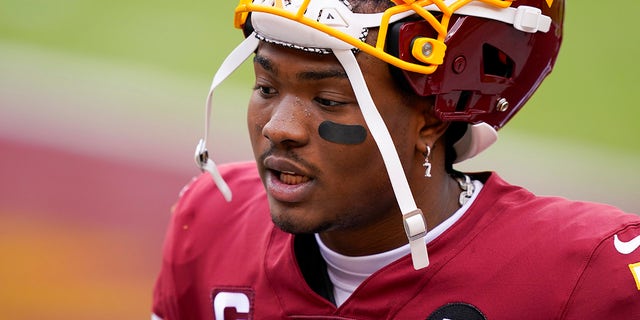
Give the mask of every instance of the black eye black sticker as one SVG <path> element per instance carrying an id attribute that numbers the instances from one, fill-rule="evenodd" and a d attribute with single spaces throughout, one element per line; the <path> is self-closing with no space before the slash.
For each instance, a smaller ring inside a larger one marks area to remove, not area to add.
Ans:
<path id="1" fill-rule="evenodd" d="M 351 145 L 355 144 L 359 144 L 365 141 L 367 136 L 367 131 L 363 126 L 357 125 L 350 125 L 340 124 L 329 121 L 325 121 L 320 124 L 318 131 L 321 138 L 334 143 Z"/>

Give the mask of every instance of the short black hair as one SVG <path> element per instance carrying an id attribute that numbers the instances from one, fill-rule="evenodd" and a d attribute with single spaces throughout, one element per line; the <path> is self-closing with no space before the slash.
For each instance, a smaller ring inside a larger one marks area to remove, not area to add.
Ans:
<path id="1" fill-rule="evenodd" d="M 387 9 L 395 5 L 391 0 L 354 0 L 350 1 L 346 1 L 352 6 L 352 11 L 358 13 L 375 13 L 382 12 Z"/>

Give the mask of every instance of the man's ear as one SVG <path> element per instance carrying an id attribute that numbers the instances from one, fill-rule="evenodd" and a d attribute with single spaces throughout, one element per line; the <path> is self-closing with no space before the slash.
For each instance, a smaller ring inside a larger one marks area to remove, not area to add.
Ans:
<path id="1" fill-rule="evenodd" d="M 426 153 L 427 147 L 433 148 L 437 141 L 441 139 L 444 135 L 449 126 L 449 122 L 445 122 L 441 120 L 434 115 L 432 105 L 430 104 L 425 108 L 422 111 L 421 125 L 419 129 L 419 138 L 416 147 L 421 154 Z"/>

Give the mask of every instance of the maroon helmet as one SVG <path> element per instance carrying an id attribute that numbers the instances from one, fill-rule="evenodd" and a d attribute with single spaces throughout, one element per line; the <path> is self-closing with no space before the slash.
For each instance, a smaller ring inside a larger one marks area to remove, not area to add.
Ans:
<path id="1" fill-rule="evenodd" d="M 564 13 L 564 0 L 516 0 L 510 5 L 515 16 L 514 23 L 506 23 L 502 21 L 467 15 L 459 10 L 451 16 L 449 27 L 444 42 L 446 49 L 442 63 L 431 75 L 395 69 L 396 74 L 400 73 L 414 92 L 422 96 L 435 95 L 435 107 L 436 115 L 445 121 L 458 121 L 470 123 L 487 123 L 497 130 L 506 124 L 522 107 L 553 68 L 561 44 Z M 413 21 L 400 21 L 390 27 L 388 45 L 388 49 L 404 61 L 420 63 L 412 54 L 414 40 L 422 37 L 435 38 L 437 34 L 427 20 L 421 19 Z M 518 16 L 522 17 L 520 25 L 517 21 Z M 434 17 L 439 18 L 438 14 L 434 12 Z"/>

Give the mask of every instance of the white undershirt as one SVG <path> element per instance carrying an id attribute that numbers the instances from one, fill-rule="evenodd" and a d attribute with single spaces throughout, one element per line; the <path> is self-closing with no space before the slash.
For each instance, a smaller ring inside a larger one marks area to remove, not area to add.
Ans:
<path id="1" fill-rule="evenodd" d="M 346 256 L 338 253 L 330 249 L 323 243 L 318 234 L 315 237 L 320 249 L 320 252 L 327 264 L 328 275 L 334 286 L 334 295 L 337 307 L 341 305 L 355 290 L 363 281 L 376 271 L 410 253 L 410 249 L 409 244 L 384 252 L 372 255 L 364 256 Z M 474 180 L 473 182 L 475 187 L 474 193 L 468 201 L 452 215 L 440 224 L 429 231 L 425 238 L 425 243 L 427 244 L 439 236 L 461 218 L 475 200 L 483 186 L 482 182 Z"/>

